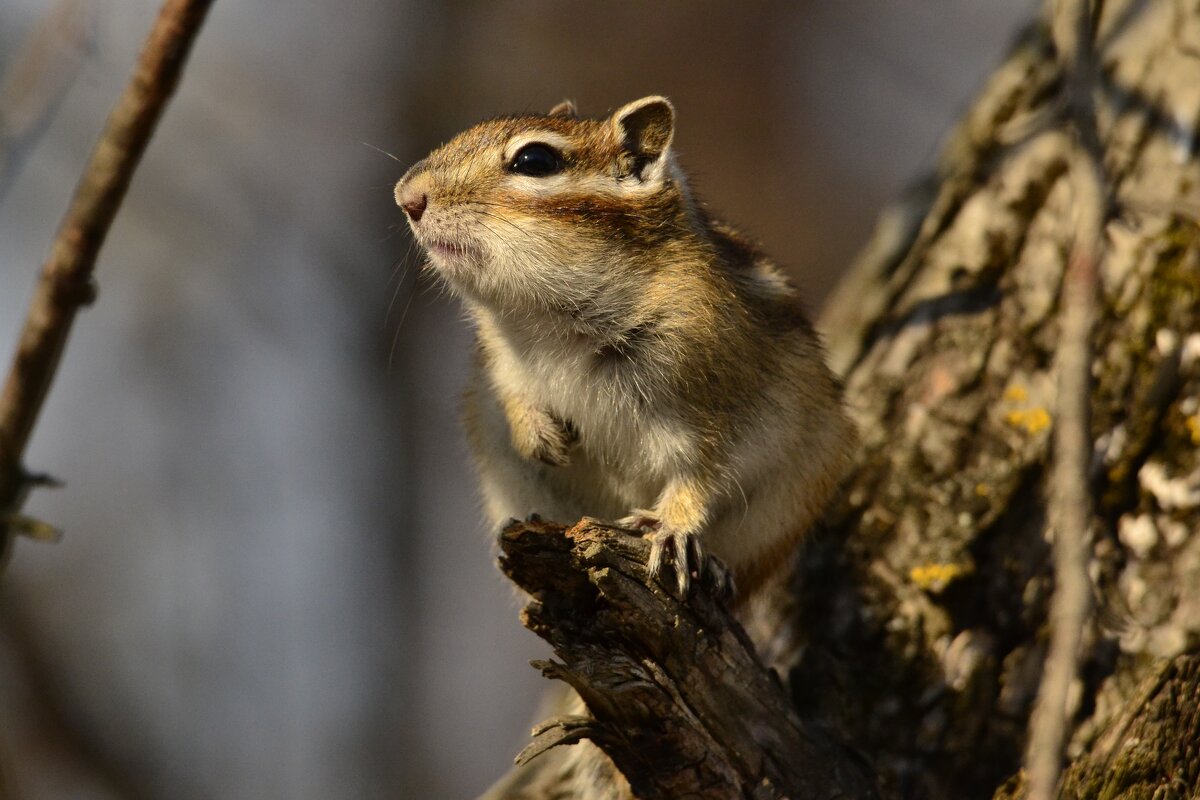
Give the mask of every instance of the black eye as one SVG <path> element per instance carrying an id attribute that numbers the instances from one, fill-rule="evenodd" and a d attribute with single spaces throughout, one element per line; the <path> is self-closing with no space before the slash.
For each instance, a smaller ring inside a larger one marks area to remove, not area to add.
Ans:
<path id="1" fill-rule="evenodd" d="M 552 148 L 544 144 L 532 143 L 521 148 L 514 157 L 509 167 L 510 171 L 523 175 L 535 177 L 542 177 L 554 174 L 561 171 L 564 165 L 561 156 Z"/>

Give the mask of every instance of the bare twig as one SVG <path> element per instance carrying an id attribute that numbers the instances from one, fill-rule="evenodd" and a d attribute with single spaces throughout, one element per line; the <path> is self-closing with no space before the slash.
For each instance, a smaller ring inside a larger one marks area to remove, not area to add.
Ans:
<path id="1" fill-rule="evenodd" d="M 1094 321 L 1106 202 L 1101 150 L 1092 95 L 1094 74 L 1092 17 L 1088 0 L 1058 0 L 1054 9 L 1053 31 L 1063 72 L 1070 119 L 1077 141 L 1070 170 L 1076 213 L 1074 240 L 1064 276 L 1060 338 L 1057 350 L 1058 398 L 1050 505 L 1054 531 L 1055 588 L 1050 607 L 1051 638 L 1037 700 L 1031 719 L 1026 761 L 1030 800 L 1049 800 L 1056 795 L 1071 714 L 1070 689 L 1077 676 L 1083 635 L 1091 610 L 1091 588 L 1087 570 L 1092 506 L 1088 477 L 1092 448 L 1090 435 L 1091 333 Z"/>
<path id="2" fill-rule="evenodd" d="M 42 270 L 0 399 L 0 510 L 12 510 L 20 503 L 23 487 L 21 459 L 64 348 L 77 311 L 93 298 L 92 274 L 97 255 L 157 123 L 180 78 L 189 50 L 213 0 L 166 0 L 144 47 L 131 79 L 113 111 L 87 165 Z M 7 551 L 8 533 L 3 534 Z"/>

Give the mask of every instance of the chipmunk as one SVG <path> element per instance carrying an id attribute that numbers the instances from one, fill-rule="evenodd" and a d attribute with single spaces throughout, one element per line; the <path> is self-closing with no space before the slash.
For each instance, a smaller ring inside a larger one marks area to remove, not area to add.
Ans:
<path id="1" fill-rule="evenodd" d="M 567 523 L 589 515 L 642 531 L 651 540 L 650 573 L 663 580 L 670 566 L 679 594 L 687 594 L 694 576 L 710 575 L 727 589 L 729 568 L 742 599 L 782 565 L 834 491 L 850 462 L 855 434 L 843 407 L 840 385 L 825 364 L 822 347 L 803 311 L 797 293 L 770 259 L 733 228 L 715 219 L 695 195 L 672 150 L 675 110 L 666 97 L 649 96 L 624 105 L 606 119 L 581 119 L 569 101 L 546 114 L 500 117 L 468 128 L 412 167 L 395 186 L 395 196 L 433 270 L 465 304 L 477 330 L 477 355 L 466 398 L 466 422 L 488 513 L 497 526 L 532 513 Z"/>

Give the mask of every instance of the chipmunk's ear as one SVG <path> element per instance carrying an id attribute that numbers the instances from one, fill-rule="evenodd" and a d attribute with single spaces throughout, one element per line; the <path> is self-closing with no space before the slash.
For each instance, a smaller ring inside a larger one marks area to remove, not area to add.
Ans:
<path id="1" fill-rule="evenodd" d="M 663 96 L 650 96 L 632 102 L 620 108 L 614 113 L 612 120 L 616 133 L 627 149 L 634 154 L 644 166 L 660 162 L 669 149 L 673 137 L 674 119 L 674 109 L 670 102 Z"/>
<path id="2" fill-rule="evenodd" d="M 567 99 L 557 104 L 548 112 L 548 116 L 559 116 L 574 119 L 578 117 L 577 109 L 573 101 Z"/>

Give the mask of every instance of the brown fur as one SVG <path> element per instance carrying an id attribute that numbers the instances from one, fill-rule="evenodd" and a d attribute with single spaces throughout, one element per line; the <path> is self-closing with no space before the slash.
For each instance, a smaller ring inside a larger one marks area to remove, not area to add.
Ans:
<path id="1" fill-rule="evenodd" d="M 727 535 L 713 546 L 741 578 L 760 577 L 811 523 L 847 465 L 854 435 L 841 409 L 840 388 L 824 366 L 822 350 L 795 292 L 757 245 L 710 215 L 694 196 L 669 150 L 674 112 L 662 98 L 645 98 L 604 119 L 579 119 L 568 105 L 551 115 L 500 116 L 467 130 L 412 168 L 397 187 L 397 195 L 427 195 L 430 209 L 413 227 L 421 243 L 447 242 L 452 254 L 430 262 L 464 298 L 479 323 L 482 380 L 495 394 L 508 428 L 504 438 L 522 459 L 569 465 L 573 426 L 580 430 L 579 445 L 617 470 L 643 468 L 592 439 L 621 424 L 621 414 L 651 419 L 669 434 L 679 432 L 681 454 L 665 451 L 650 466 L 665 462 L 657 496 L 643 498 L 670 529 L 701 538 L 712 517 L 734 513 L 734 505 L 771 490 L 797 495 L 787 504 L 799 519 L 773 519 L 779 532 L 746 538 Z M 577 390 L 601 395 L 595 409 L 542 407 L 555 393 L 527 385 L 538 380 L 565 381 L 545 361 L 559 357 L 570 363 Z M 548 178 L 516 176 L 508 166 L 515 152 L 530 141 L 552 144 L 561 156 L 562 171 Z M 817 465 L 768 490 L 742 472 L 738 461 L 762 461 L 762 452 L 781 450 L 760 472 L 785 472 L 793 464 Z M 578 497 L 595 494 L 552 476 L 550 493 Z M 471 425 L 477 454 L 492 447 L 485 424 Z M 609 499 L 578 511 L 595 515 L 614 511 L 618 497 Z M 486 401 L 476 392 L 468 407 L 477 417 Z M 480 456 L 485 469 L 506 459 Z M 530 367 L 519 376 L 510 374 L 516 362 Z M 756 452 L 737 450 L 755 439 Z"/>
<path id="2" fill-rule="evenodd" d="M 430 253 L 429 266 L 464 300 L 478 330 L 478 358 L 467 396 L 467 427 L 490 515 L 496 524 L 533 512 L 570 523 L 585 515 L 647 526 L 652 543 L 651 571 L 673 571 L 679 591 L 688 591 L 691 573 L 705 569 L 704 551 L 715 555 L 730 568 L 745 597 L 772 576 L 812 524 L 848 467 L 855 438 L 835 380 L 796 293 L 770 259 L 746 237 L 712 217 L 693 194 L 670 149 L 675 113 L 665 98 L 649 97 L 626 105 L 606 119 L 579 119 L 573 106 L 558 107 L 554 114 L 496 118 L 466 130 L 413 167 L 396 187 L 397 202 L 408 209 L 415 236 Z M 546 175 L 521 174 L 514 158 L 532 144 L 553 148 L 558 168 Z"/>

